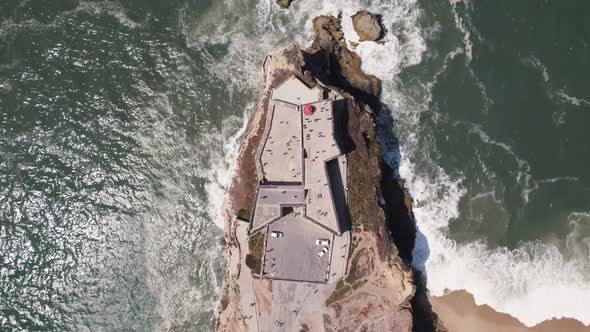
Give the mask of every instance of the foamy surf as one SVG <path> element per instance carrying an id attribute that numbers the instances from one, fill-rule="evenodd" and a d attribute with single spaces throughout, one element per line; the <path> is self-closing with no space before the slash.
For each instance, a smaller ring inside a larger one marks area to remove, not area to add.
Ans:
<path id="1" fill-rule="evenodd" d="M 213 168 L 209 169 L 207 173 L 208 182 L 206 188 L 208 203 L 208 212 L 209 216 L 218 227 L 223 229 L 224 225 L 223 212 L 223 205 L 225 201 L 228 185 L 235 169 L 235 164 L 239 150 L 240 139 L 245 131 L 247 124 L 247 119 L 251 111 L 253 105 L 249 105 L 242 118 L 232 117 L 224 120 L 223 129 L 222 133 L 214 133 L 210 134 L 210 140 L 219 142 L 217 144 L 209 145 L 211 156 L 211 161 Z M 221 144 L 222 149 L 215 149 Z"/>
<path id="2" fill-rule="evenodd" d="M 411 161 L 420 145 L 415 134 L 402 137 L 402 154 L 400 174 L 406 181 L 415 202 L 414 212 L 420 231 L 414 254 L 414 266 L 428 275 L 428 287 L 432 295 L 439 296 L 450 290 L 464 289 L 473 294 L 477 304 L 486 304 L 498 311 L 510 314 L 530 327 L 548 319 L 566 317 L 575 318 L 586 324 L 590 324 L 590 314 L 587 309 L 590 304 L 590 281 L 587 276 L 590 239 L 580 239 L 581 229 L 587 227 L 590 222 L 586 213 L 573 213 L 569 216 L 571 231 L 567 238 L 569 252 L 574 253 L 572 257 L 565 257 L 556 246 L 539 242 L 526 242 L 514 250 L 500 248 L 489 250 L 483 240 L 461 245 L 448 238 L 447 231 L 451 221 L 459 216 L 459 201 L 468 192 L 462 186 L 462 178 L 451 178 L 437 165 L 428 165 L 429 173 L 417 169 L 425 169 Z M 538 186 L 528 173 L 528 163 L 513 153 L 508 145 L 495 141 L 479 131 L 484 142 L 500 146 L 509 151 L 525 174 L 519 173 L 518 177 L 524 188 L 523 194 L 527 197 L 529 192 Z M 457 15 L 456 6 L 459 1 L 451 1 L 454 16 L 458 30 L 464 33 L 463 52 L 468 63 L 472 58 L 472 44 L 464 20 Z M 404 123 L 419 131 L 417 117 L 402 116 Z M 417 110 L 427 109 L 426 105 L 405 104 L 406 98 L 396 104 L 404 110 L 414 105 Z M 454 57 L 458 51 L 454 51 L 449 56 Z"/>
<path id="3" fill-rule="evenodd" d="M 415 202 L 414 213 L 422 236 L 419 236 L 414 253 L 414 266 L 425 272 L 428 278 L 428 288 L 433 296 L 442 296 L 449 290 L 466 290 L 474 295 L 477 304 L 486 304 L 498 311 L 507 313 L 515 317 L 528 326 L 533 326 L 547 319 L 566 317 L 575 318 L 586 324 L 590 323 L 587 308 L 590 303 L 590 289 L 584 261 L 588 260 L 588 240 L 578 238 L 581 228 L 590 226 L 590 218 L 585 214 L 572 214 L 569 219 L 572 230 L 568 236 L 571 240 L 570 251 L 578 253 L 573 257 L 567 258 L 554 246 L 537 242 L 526 242 L 514 251 L 503 248 L 489 250 L 484 242 L 480 241 L 466 244 L 459 244 L 448 238 L 446 233 L 451 221 L 459 216 L 458 204 L 462 196 L 466 194 L 460 179 L 452 180 L 438 166 L 432 177 L 416 174 L 415 167 L 406 156 L 412 152 L 402 151 L 400 174 L 406 181 Z"/>

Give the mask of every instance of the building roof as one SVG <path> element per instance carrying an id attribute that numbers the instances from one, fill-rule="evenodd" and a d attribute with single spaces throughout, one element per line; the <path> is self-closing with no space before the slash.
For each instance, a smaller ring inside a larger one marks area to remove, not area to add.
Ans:
<path id="1" fill-rule="evenodd" d="M 259 175 L 264 184 L 259 186 L 256 201 L 255 209 L 251 228 L 256 230 L 283 217 L 281 213 L 281 207 L 286 206 L 304 205 L 305 217 L 308 222 L 313 222 L 334 233 L 341 234 L 342 230 L 340 225 L 346 214 L 342 212 L 346 205 L 345 191 L 346 175 L 345 164 L 337 160 L 344 158 L 335 137 L 333 101 L 338 95 L 328 94 L 327 99 L 323 99 L 323 88 L 318 86 L 310 88 L 293 75 L 273 91 L 268 111 L 262 149 L 259 150 L 258 163 Z M 313 105 L 314 111 L 310 114 L 303 114 L 304 105 Z"/>
<path id="2" fill-rule="evenodd" d="M 295 76 L 292 76 L 272 91 L 272 99 L 284 101 L 296 105 L 301 105 L 315 102 L 322 99 L 322 88 L 318 86 L 311 88 Z"/>
<path id="3" fill-rule="evenodd" d="M 303 116 L 303 133 L 304 137 L 303 144 L 306 152 L 305 165 L 305 189 L 308 191 L 306 215 L 313 220 L 336 233 L 340 233 L 340 228 L 332 191 L 332 182 L 339 179 L 331 179 L 327 168 L 326 163 L 331 160 L 338 157 L 341 153 L 337 145 L 334 137 L 333 116 L 332 100 L 324 100 L 313 104 L 317 110 L 312 114 Z"/>
<path id="4" fill-rule="evenodd" d="M 288 206 L 305 205 L 305 197 L 304 189 L 300 186 L 272 186 L 260 185 L 258 191 L 252 224 L 252 230 L 256 230 L 281 217 L 281 206 Z"/>
<path id="5" fill-rule="evenodd" d="M 295 183 L 302 183 L 303 179 L 303 154 L 301 138 L 301 115 L 297 106 L 279 101 L 272 101 L 269 110 L 267 121 L 270 121 L 268 136 L 263 140 L 264 144 L 260 158 L 262 175 L 267 182 L 280 183 L 294 182 Z"/>

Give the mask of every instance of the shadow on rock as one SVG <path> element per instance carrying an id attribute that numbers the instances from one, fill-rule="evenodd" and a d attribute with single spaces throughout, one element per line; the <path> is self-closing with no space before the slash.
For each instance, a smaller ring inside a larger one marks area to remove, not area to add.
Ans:
<path id="1" fill-rule="evenodd" d="M 401 158 L 399 141 L 394 132 L 393 111 L 379 100 L 380 82 L 375 76 L 365 74 L 361 69 L 361 59 L 357 54 L 346 47 L 340 27 L 340 19 L 332 16 L 318 16 L 313 21 L 316 38 L 312 45 L 304 53 L 305 68 L 325 84 L 336 87 L 352 95 L 362 110 L 372 113 L 376 128 L 376 132 L 380 147 L 382 176 L 379 184 L 382 196 L 381 206 L 386 216 L 386 225 L 390 236 L 397 249 L 399 257 L 409 266 L 413 266 L 419 269 L 412 268 L 416 293 L 410 302 L 413 315 L 413 331 L 446 331 L 433 311 L 428 299 L 428 295 L 424 276 L 422 272 L 429 254 L 427 239 L 417 228 L 412 209 L 412 199 L 399 172 Z M 413 257 L 415 246 L 419 248 L 417 257 Z"/>

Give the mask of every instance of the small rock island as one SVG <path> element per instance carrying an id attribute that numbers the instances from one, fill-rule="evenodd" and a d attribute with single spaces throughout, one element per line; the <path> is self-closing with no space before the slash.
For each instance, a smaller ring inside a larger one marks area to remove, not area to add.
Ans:
<path id="1" fill-rule="evenodd" d="M 384 163 L 376 135 L 374 117 L 379 108 L 379 82 L 375 77 L 362 72 L 358 55 L 347 48 L 337 17 L 321 16 L 314 19 L 315 41 L 305 52 L 293 44 L 266 57 L 259 80 L 259 104 L 251 116 L 240 151 L 235 172 L 228 189 L 224 214 L 227 249 L 227 263 L 216 331 L 411 331 L 416 324 L 423 325 L 425 319 L 432 330 L 445 331 L 433 313 L 422 315 L 423 309 L 416 299 L 415 275 L 409 265 L 416 231 L 411 210 L 411 200 L 402 183 L 394 178 L 392 170 Z"/>

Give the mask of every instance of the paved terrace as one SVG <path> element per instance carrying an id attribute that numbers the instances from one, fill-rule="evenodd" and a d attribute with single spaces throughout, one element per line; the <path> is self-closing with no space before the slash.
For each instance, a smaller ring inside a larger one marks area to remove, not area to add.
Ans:
<path id="1" fill-rule="evenodd" d="M 279 183 L 292 182 L 299 183 L 303 182 L 302 167 L 301 119 L 300 111 L 296 105 L 290 104 L 277 100 L 273 100 L 269 108 L 270 111 L 267 119 L 270 123 L 270 127 L 263 148 L 260 159 L 262 174 L 267 181 L 273 183 Z"/>
<path id="2" fill-rule="evenodd" d="M 237 282 L 240 290 L 240 304 L 242 309 L 243 317 L 247 324 L 249 332 L 255 332 L 259 331 L 258 316 L 254 291 L 252 274 L 249 272 L 245 262 L 247 253 L 249 255 L 248 240 L 248 223 L 238 220 L 236 222 L 235 236 L 239 246 L 240 258 L 240 269 Z"/>
<path id="3" fill-rule="evenodd" d="M 330 250 L 320 258 L 317 254 L 323 247 L 315 244 L 316 239 L 326 239 L 333 243 L 333 233 L 306 219 L 303 215 L 303 207 L 298 207 L 292 213 L 280 218 L 268 226 L 262 271 L 265 276 L 273 278 L 300 281 L 324 282 L 328 280 L 329 265 L 331 254 Z M 269 235 L 274 231 L 282 232 L 284 237 L 274 238 Z"/>
<path id="4" fill-rule="evenodd" d="M 324 97 L 324 89 L 319 86 L 310 89 L 296 77 L 292 77 L 273 91 L 265 131 L 266 138 L 263 147 L 259 148 L 259 176 L 263 175 L 265 184 L 259 185 L 250 232 L 266 227 L 265 253 L 267 257 L 263 264 L 263 272 L 266 277 L 275 279 L 324 282 L 345 272 L 347 256 L 342 252 L 349 240 L 349 233 L 343 234 L 339 223 L 345 221 L 346 195 L 346 156 L 342 155 L 335 138 L 333 102 L 341 96 L 331 92 Z M 316 256 L 322 247 L 315 244 L 316 239 L 329 239 L 331 244 L 327 253 L 323 257 Z M 305 104 L 313 104 L 315 112 L 309 115 L 303 114 L 302 109 Z M 278 238 L 269 237 L 272 231 L 282 232 L 285 236 Z M 330 259 L 335 259 L 335 271 L 330 274 Z M 332 250 L 338 251 L 337 258 L 332 258 Z M 334 242 L 339 243 L 339 248 L 333 248 Z"/>

